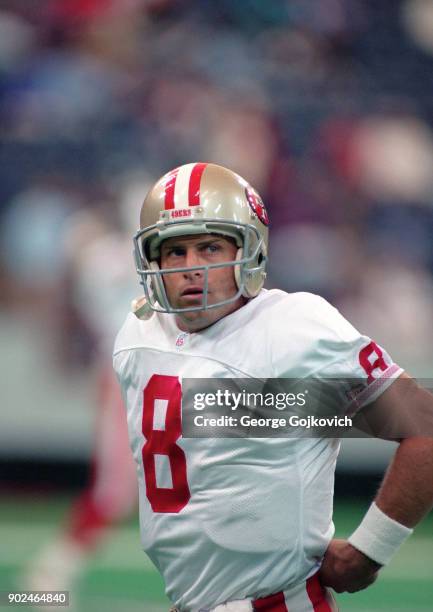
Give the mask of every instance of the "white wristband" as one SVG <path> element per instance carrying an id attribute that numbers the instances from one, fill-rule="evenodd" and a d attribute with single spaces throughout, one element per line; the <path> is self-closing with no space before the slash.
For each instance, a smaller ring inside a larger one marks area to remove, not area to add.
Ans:
<path id="1" fill-rule="evenodd" d="M 388 564 L 394 554 L 405 540 L 412 534 L 413 530 L 401 524 L 388 516 L 379 509 L 374 501 L 370 507 L 359 526 L 348 539 L 349 543 L 362 552 L 371 559 L 382 565 Z"/>

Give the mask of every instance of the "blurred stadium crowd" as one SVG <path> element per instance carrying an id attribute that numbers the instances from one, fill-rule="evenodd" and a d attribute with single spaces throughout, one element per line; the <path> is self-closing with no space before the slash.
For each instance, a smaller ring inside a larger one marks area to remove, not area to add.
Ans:
<path id="1" fill-rule="evenodd" d="M 37 588 L 49 584 L 68 586 L 89 551 L 104 537 L 106 527 L 130 514 L 136 500 L 136 480 L 127 445 L 123 411 L 113 386 L 110 357 L 114 336 L 139 289 L 133 266 L 131 238 L 138 225 L 138 212 L 148 188 L 157 178 L 175 166 L 194 161 L 215 161 L 240 173 L 259 190 L 269 210 L 271 225 L 268 287 L 316 292 L 331 300 L 359 329 L 382 343 L 402 366 L 416 376 L 433 377 L 433 0 L 50 0 L 0 0 L 0 366 L 2 370 L 4 411 L 0 415 L 0 465 L 8 475 L 14 457 L 62 458 L 66 449 L 80 459 L 88 455 L 92 416 L 82 420 L 84 412 L 98 412 L 91 483 L 74 505 L 61 535 L 35 558 L 25 583 Z M 33 473 L 26 465 L 6 477 L 19 486 L 24 473 L 43 481 L 39 463 Z"/>
<path id="2" fill-rule="evenodd" d="M 271 220 L 271 256 L 268 287 L 319 292 L 341 308 L 348 318 L 383 344 L 405 366 L 425 375 L 432 370 L 433 256 L 433 6 L 432 0 L 290 0 L 199 0 L 48 0 L 42 3 L 25 0 L 2 0 L 0 12 L 0 174 L 1 192 L 0 229 L 1 337 L 11 317 L 21 317 L 45 332 L 45 356 L 58 373 L 87 367 L 103 342 L 108 347 L 132 297 L 140 292 L 133 270 L 130 238 L 137 224 L 139 206 L 149 184 L 172 167 L 191 161 L 212 161 L 235 169 L 258 188 L 269 208 Z"/>

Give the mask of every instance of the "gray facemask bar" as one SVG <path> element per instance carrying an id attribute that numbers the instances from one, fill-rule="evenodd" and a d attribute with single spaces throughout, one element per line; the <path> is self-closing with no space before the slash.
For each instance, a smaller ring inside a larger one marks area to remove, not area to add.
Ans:
<path id="1" fill-rule="evenodd" d="M 208 223 L 220 227 L 226 225 L 231 226 L 241 232 L 244 238 L 242 248 L 244 253 L 248 253 L 251 240 L 251 232 L 257 240 L 256 246 L 251 256 L 245 256 L 240 259 L 227 262 L 197 266 L 173 268 L 167 268 L 163 270 L 151 270 L 149 260 L 142 246 L 141 237 L 152 230 L 162 228 L 158 223 L 139 230 L 133 238 L 136 270 L 140 278 L 140 283 L 143 287 L 146 299 L 151 309 L 157 312 L 174 314 L 214 309 L 234 302 L 242 295 L 245 288 L 245 277 L 259 271 L 264 270 L 266 262 L 266 255 L 262 252 L 263 240 L 258 231 L 253 225 L 224 220 L 208 219 L 200 219 L 200 225 Z M 175 308 L 170 305 L 163 281 L 163 275 L 196 270 L 204 271 L 204 281 L 202 305 L 182 308 Z M 240 266 L 240 281 L 238 291 L 231 297 L 211 305 L 208 304 L 208 270 Z M 255 261 L 261 251 L 263 259 L 260 265 L 250 268 L 245 267 Z M 152 276 L 154 283 L 158 285 L 162 305 L 157 300 L 152 285 Z M 191 224 L 191 219 L 176 220 L 176 225 Z M 201 233 L 218 233 L 217 227 L 214 232 L 209 230 Z"/>

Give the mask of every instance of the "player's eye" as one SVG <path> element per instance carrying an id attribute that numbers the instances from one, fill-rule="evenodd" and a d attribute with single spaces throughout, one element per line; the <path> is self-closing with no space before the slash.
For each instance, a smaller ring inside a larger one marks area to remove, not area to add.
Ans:
<path id="1" fill-rule="evenodd" d="M 185 249 L 182 247 L 172 247 L 167 250 L 166 256 L 169 257 L 181 257 L 185 255 Z"/>
<path id="2" fill-rule="evenodd" d="M 219 243 L 210 243 L 212 244 L 205 245 L 203 248 L 204 251 L 208 253 L 213 254 L 221 250 L 221 247 Z"/>

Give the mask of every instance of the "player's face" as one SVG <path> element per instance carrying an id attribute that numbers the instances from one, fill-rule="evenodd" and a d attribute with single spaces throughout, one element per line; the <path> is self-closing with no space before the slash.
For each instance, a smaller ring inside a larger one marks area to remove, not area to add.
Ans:
<path id="1" fill-rule="evenodd" d="M 168 239 L 161 244 L 161 258 L 160 265 L 161 269 L 170 268 L 200 266 L 221 263 L 236 260 L 237 246 L 229 239 L 216 235 L 201 234 L 197 236 L 187 236 Z M 196 270 L 167 274 L 163 277 L 168 299 L 172 307 L 177 308 L 197 307 L 203 304 L 203 294 L 205 275 L 203 270 Z M 207 327 L 242 306 L 246 299 L 241 297 L 234 302 L 214 309 L 189 312 L 176 315 L 177 324 L 183 331 L 196 331 Z M 210 269 L 208 275 L 208 304 L 211 305 L 230 298 L 236 294 L 237 288 L 234 277 L 234 270 L 232 265 L 224 268 Z"/>

